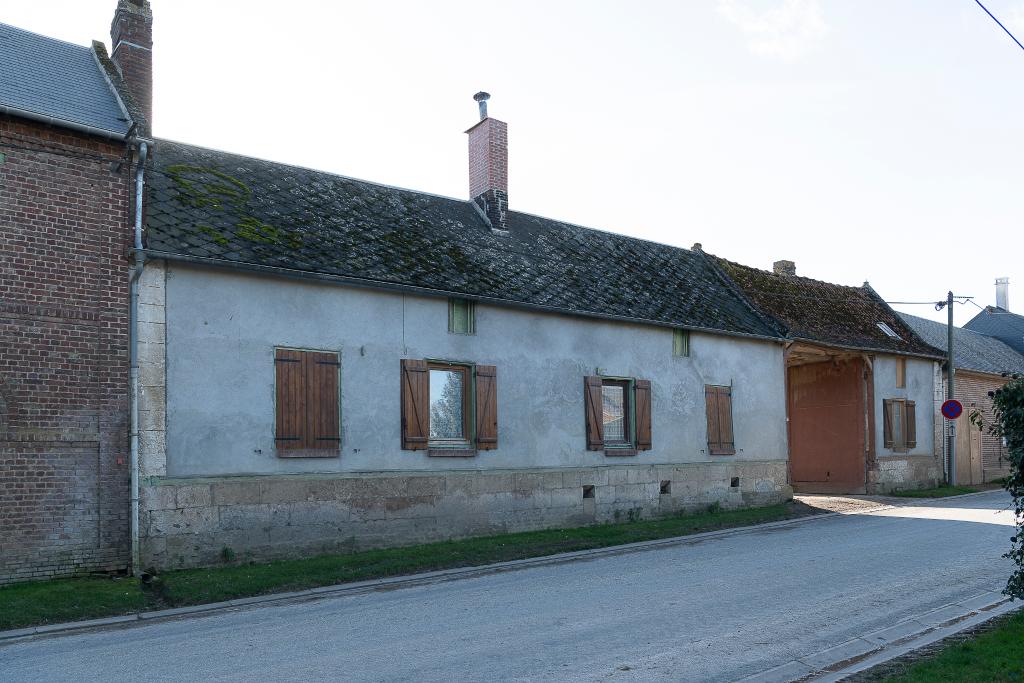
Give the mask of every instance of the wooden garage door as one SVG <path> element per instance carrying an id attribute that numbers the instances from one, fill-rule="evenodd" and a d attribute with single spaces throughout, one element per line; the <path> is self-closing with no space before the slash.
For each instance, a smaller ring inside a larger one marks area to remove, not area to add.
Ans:
<path id="1" fill-rule="evenodd" d="M 790 367 L 788 371 L 791 476 L 794 487 L 802 492 L 847 493 L 862 493 L 865 489 L 865 430 L 863 362 L 858 359 L 839 363 L 825 362 Z"/>

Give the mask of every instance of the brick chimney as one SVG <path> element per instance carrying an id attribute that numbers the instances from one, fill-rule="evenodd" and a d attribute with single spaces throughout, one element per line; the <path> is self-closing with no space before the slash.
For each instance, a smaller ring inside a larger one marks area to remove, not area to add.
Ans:
<path id="1" fill-rule="evenodd" d="M 151 132 L 152 129 L 152 13 L 149 0 L 119 0 L 111 26 L 111 38 L 112 44 L 111 59 L 120 71 L 130 94 L 135 103 L 141 110 Z"/>
<path id="2" fill-rule="evenodd" d="M 773 263 L 773 270 L 775 274 L 787 276 L 796 276 L 796 271 L 795 262 L 788 260 L 780 260 Z"/>
<path id="3" fill-rule="evenodd" d="M 469 180 L 471 200 L 477 204 L 490 222 L 492 229 L 504 231 L 508 229 L 507 213 L 508 209 L 508 158 L 507 123 L 488 117 L 487 110 L 488 93 L 480 92 L 473 96 L 478 103 L 481 121 L 467 131 L 469 150 Z"/>

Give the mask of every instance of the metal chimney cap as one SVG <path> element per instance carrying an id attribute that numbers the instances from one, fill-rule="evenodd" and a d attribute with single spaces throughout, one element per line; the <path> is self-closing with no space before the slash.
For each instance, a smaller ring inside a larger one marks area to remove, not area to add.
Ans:
<path id="1" fill-rule="evenodd" d="M 484 91 L 480 91 L 473 96 L 474 101 L 479 102 L 486 101 L 490 99 L 490 94 Z"/>

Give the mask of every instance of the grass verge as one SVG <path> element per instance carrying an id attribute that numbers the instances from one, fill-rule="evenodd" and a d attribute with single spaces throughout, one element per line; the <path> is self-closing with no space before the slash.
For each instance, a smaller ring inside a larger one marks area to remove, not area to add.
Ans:
<path id="1" fill-rule="evenodd" d="M 129 614 L 146 608 L 147 600 L 138 580 L 133 578 L 82 577 L 80 578 L 22 583 L 0 587 L 0 630 L 19 628 L 27 626 Z"/>
<path id="2" fill-rule="evenodd" d="M 928 489 L 904 490 L 894 491 L 891 495 L 902 497 L 919 498 L 939 498 L 978 492 L 979 489 L 966 486 L 950 486 L 946 485 Z"/>
<path id="3" fill-rule="evenodd" d="M 43 624 L 125 614 L 140 611 L 221 601 L 230 599 L 450 568 L 464 567 L 599 548 L 795 518 L 823 512 L 793 501 L 772 506 L 723 511 L 717 509 L 659 519 L 567 529 L 532 531 L 346 554 L 325 555 L 263 563 L 231 564 L 215 567 L 164 572 L 144 586 L 134 579 L 87 577 L 0 586 L 0 630 Z"/>
<path id="4" fill-rule="evenodd" d="M 893 683 L 930 683 L 934 681 L 956 681 L 962 683 L 998 683 L 1024 680 L 1024 612 L 1019 611 L 996 619 L 982 631 L 976 633 L 964 641 L 944 646 L 934 654 L 900 665 L 896 671 L 891 670 L 884 676 L 872 679 Z"/>

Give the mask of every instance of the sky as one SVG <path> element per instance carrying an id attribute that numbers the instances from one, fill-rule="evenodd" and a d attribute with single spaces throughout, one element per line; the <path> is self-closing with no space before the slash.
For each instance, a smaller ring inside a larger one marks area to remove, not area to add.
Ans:
<path id="1" fill-rule="evenodd" d="M 373 1 L 154 0 L 154 131 L 157 136 L 457 198 L 469 194 L 465 132 L 478 118 L 474 92 L 490 91 L 489 115 L 509 123 L 510 209 L 688 248 L 699 241 L 707 252 L 767 270 L 778 259 L 795 260 L 798 274 L 853 286 L 868 281 L 888 301 L 938 301 L 949 289 L 982 305 L 995 304 L 994 278 L 1008 275 L 1010 310 L 1024 313 L 1024 239 L 1021 211 L 1024 182 L 1024 52 L 971 0 L 657 0 Z M 4 0 L 0 21 L 78 44 L 108 40 L 116 0 Z M 1024 0 L 983 1 L 1024 43 Z M 929 305 L 894 305 L 895 309 L 944 321 L 946 314 Z M 967 303 L 953 307 L 958 326 L 973 317 L 979 308 Z"/>

